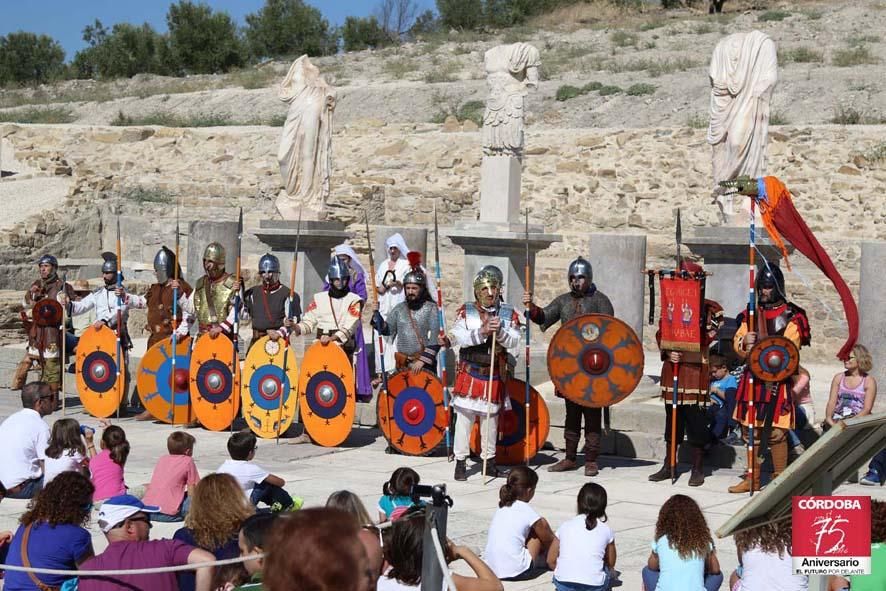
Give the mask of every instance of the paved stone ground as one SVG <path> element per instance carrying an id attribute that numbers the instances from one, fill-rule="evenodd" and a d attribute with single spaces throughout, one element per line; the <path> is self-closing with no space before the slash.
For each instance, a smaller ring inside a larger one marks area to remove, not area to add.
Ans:
<path id="1" fill-rule="evenodd" d="M 500 480 L 484 485 L 477 465 L 470 469 L 467 483 L 457 483 L 452 480 L 453 465 L 442 456 L 422 457 L 391 456 L 384 453 L 385 442 L 376 429 L 361 427 L 354 429 L 344 447 L 332 449 L 290 444 L 284 438 L 278 446 L 273 440 L 260 441 L 256 461 L 286 479 L 289 492 L 304 498 L 307 506 L 321 505 L 332 491 L 347 488 L 358 494 L 373 514 L 383 483 L 397 466 L 408 465 L 420 472 L 423 483 L 446 483 L 455 504 L 450 513 L 449 530 L 451 538 L 481 551 L 485 545 L 487 528 L 497 504 Z M 716 470 L 701 488 L 688 488 L 688 474 L 683 473 L 675 485 L 648 482 L 645 477 L 656 468 L 652 461 L 604 457 L 602 473 L 595 479 L 607 489 L 609 496 L 609 520 L 616 533 L 618 554 L 617 569 L 622 572 L 623 590 L 641 589 L 640 571 L 646 561 L 659 507 L 668 496 L 677 492 L 691 495 L 702 506 L 711 528 L 716 529 L 747 501 L 747 497 L 731 495 L 725 489 L 735 481 L 740 471 L 733 469 Z M 132 449 L 126 468 L 126 481 L 134 489 L 148 482 L 157 457 L 165 453 L 165 437 L 174 430 L 171 426 L 121 419 L 116 422 L 126 430 Z M 556 528 L 573 515 L 577 492 L 586 479 L 580 472 L 552 474 L 542 470 L 536 497 L 531 503 Z M 216 469 L 226 457 L 225 443 L 229 433 L 190 430 L 197 438 L 194 460 L 204 476 Z M 6 499 L 0 505 L 0 529 L 13 529 L 27 502 Z M 737 564 L 732 538 L 716 541 L 723 571 L 728 575 Z M 4 418 L 20 407 L 17 392 L 0 388 L 0 417 Z M 551 589 L 551 574 L 547 573 L 534 581 L 505 584 L 507 590 Z M 68 415 L 88 425 L 98 425 L 96 420 L 82 413 L 75 397 L 68 396 Z M 156 538 L 171 536 L 179 524 L 156 524 L 151 535 Z M 534 466 L 551 463 L 560 457 L 560 453 L 544 452 L 533 461 Z M 872 490 L 855 485 L 844 485 L 837 491 L 846 494 L 870 494 Z M 106 545 L 93 520 L 91 527 L 97 552 Z M 46 419 L 50 423 L 62 414 L 56 413 Z"/>

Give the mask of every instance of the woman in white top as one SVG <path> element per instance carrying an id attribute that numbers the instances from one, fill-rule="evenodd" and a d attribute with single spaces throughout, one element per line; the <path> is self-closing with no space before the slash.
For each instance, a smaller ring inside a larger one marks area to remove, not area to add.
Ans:
<path id="1" fill-rule="evenodd" d="M 729 589 L 733 591 L 806 591 L 808 587 L 808 576 L 793 574 L 791 550 L 792 531 L 790 518 L 781 521 L 756 527 L 737 533 L 734 537 L 740 567 L 731 575 Z"/>
<path id="2" fill-rule="evenodd" d="M 46 456 L 44 468 L 44 486 L 62 472 L 71 471 L 76 471 L 88 476 L 88 459 L 96 455 L 96 450 L 93 442 L 94 430 L 87 427 L 81 428 L 80 424 L 74 419 L 67 418 L 58 420 L 53 424 L 45 454 Z"/>
<path id="3" fill-rule="evenodd" d="M 525 580 L 539 574 L 538 568 L 533 569 L 533 564 L 539 556 L 543 556 L 555 537 L 547 521 L 538 514 L 528 503 L 534 496 L 539 477 L 535 471 L 525 466 L 518 466 L 509 473 L 506 484 L 501 487 L 499 494 L 500 499 L 499 508 L 494 515 L 489 528 L 486 548 L 483 553 L 483 559 L 500 579 Z"/>
<path id="4" fill-rule="evenodd" d="M 610 573 L 616 563 L 616 549 L 613 530 L 606 524 L 607 493 L 603 487 L 595 483 L 586 483 L 579 491 L 577 499 L 577 515 L 559 527 L 547 556 L 548 565 L 554 572 L 553 583 L 557 591 L 609 591 L 611 578 Z"/>
<path id="5" fill-rule="evenodd" d="M 421 587 L 421 580 L 425 523 L 425 508 L 415 507 L 409 510 L 388 529 L 383 548 L 385 560 L 389 566 L 388 570 L 377 581 L 377 591 L 419 591 Z M 503 591 L 502 584 L 489 567 L 470 549 L 447 540 L 446 557 L 447 563 L 462 558 L 474 572 L 477 577 L 468 577 L 453 573 L 451 576 L 458 591 Z M 442 589 L 446 589 L 445 581 Z"/>

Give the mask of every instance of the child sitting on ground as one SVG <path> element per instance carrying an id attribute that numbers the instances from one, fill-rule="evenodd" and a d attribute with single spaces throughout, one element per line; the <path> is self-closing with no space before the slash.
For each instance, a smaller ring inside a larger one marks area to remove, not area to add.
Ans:
<path id="1" fill-rule="evenodd" d="M 710 388 L 710 397 L 712 403 L 709 408 L 709 415 L 711 436 L 715 442 L 721 439 L 726 445 L 741 444 L 740 436 L 736 434 L 739 425 L 732 417 L 736 402 L 737 382 L 735 377 L 729 373 L 728 364 L 725 357 L 718 355 L 711 355 L 709 363 L 711 377 Z"/>
<path id="2" fill-rule="evenodd" d="M 194 436 L 182 431 L 174 431 L 167 439 L 168 454 L 159 458 L 154 470 L 143 501 L 146 504 L 160 507 L 161 512 L 152 515 L 152 520 L 164 522 L 182 522 L 188 511 L 190 502 L 188 493 L 197 483 L 200 477 L 192 457 L 195 441 Z"/>
<path id="3" fill-rule="evenodd" d="M 277 518 L 276 514 L 256 514 L 246 519 L 241 526 L 238 540 L 241 557 L 264 554 L 267 548 L 265 541 L 268 537 L 269 533 Z M 242 563 L 250 577 L 249 582 L 235 588 L 239 590 L 262 590 L 262 573 L 264 565 L 264 558 L 258 558 Z"/>
<path id="4" fill-rule="evenodd" d="M 501 487 L 499 493 L 499 508 L 494 515 L 488 531 L 487 544 L 483 554 L 484 561 L 500 579 L 517 580 L 525 580 L 538 575 L 543 569 L 545 553 L 553 540 L 554 535 L 547 521 L 538 514 L 529 504 L 534 496 L 539 476 L 534 470 L 522 465 L 516 467 L 509 473 L 506 484 Z M 532 568 L 538 557 L 542 558 L 541 563 Z"/>
<path id="5" fill-rule="evenodd" d="M 609 591 L 611 584 L 612 572 L 616 559 L 616 549 L 613 530 L 606 524 L 607 493 L 604 488 L 596 483 L 586 483 L 579 491 L 577 499 L 577 516 L 565 522 L 557 531 L 547 555 L 548 566 L 554 571 L 553 581 L 556 591 Z"/>
<path id="6" fill-rule="evenodd" d="M 46 457 L 44 467 L 44 487 L 59 474 L 66 471 L 77 471 L 89 476 L 88 464 L 90 458 L 96 456 L 96 451 L 93 440 L 94 436 L 94 429 L 83 427 L 74 419 L 66 418 L 57 420 L 53 425 L 46 450 Z"/>
<path id="7" fill-rule="evenodd" d="M 420 475 L 414 470 L 407 467 L 400 467 L 393 472 L 389 480 L 383 484 L 383 493 L 378 502 L 378 522 L 383 523 L 392 519 L 392 515 L 398 508 L 402 508 L 398 514 L 413 504 L 411 495 L 412 487 L 420 483 Z"/>
<path id="8" fill-rule="evenodd" d="M 791 547 L 792 530 L 789 518 L 778 522 L 755 527 L 735 534 L 734 538 L 740 567 L 730 577 L 729 590 L 734 591 L 776 590 L 783 591 L 806 591 L 808 587 L 808 576 L 793 574 Z"/>
<path id="9" fill-rule="evenodd" d="M 127 488 L 124 477 L 124 467 L 130 451 L 130 446 L 123 429 L 115 425 L 110 425 L 103 431 L 101 442 L 102 451 L 90 460 L 89 468 L 91 480 L 95 490 L 93 496 L 93 501 L 103 501 L 114 496 L 127 494 Z"/>
<path id="10" fill-rule="evenodd" d="M 283 488 L 286 484 L 284 479 L 265 470 L 253 462 L 257 446 L 257 437 L 250 431 L 246 430 L 232 434 L 227 443 L 227 449 L 231 459 L 225 461 L 216 472 L 230 474 L 235 478 L 253 505 L 257 507 L 260 502 L 266 504 L 272 512 L 297 510 L 302 506 L 303 500 L 299 498 L 293 499 Z"/>

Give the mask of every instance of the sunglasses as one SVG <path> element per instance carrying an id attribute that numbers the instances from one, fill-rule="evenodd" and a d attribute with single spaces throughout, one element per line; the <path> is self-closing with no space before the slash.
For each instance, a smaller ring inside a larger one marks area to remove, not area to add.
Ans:
<path id="1" fill-rule="evenodd" d="M 142 517 L 135 517 L 127 519 L 126 521 L 130 523 L 137 522 L 142 522 L 147 524 L 149 529 L 152 528 L 152 524 L 149 517 L 145 516 L 140 516 Z"/>

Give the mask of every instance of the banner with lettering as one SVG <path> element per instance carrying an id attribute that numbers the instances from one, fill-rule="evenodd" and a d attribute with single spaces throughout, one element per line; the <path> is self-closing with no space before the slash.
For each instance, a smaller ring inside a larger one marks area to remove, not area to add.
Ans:
<path id="1" fill-rule="evenodd" d="M 700 352 L 703 339 L 702 325 L 703 321 L 703 278 L 672 276 L 663 276 L 660 281 L 661 296 L 660 335 L 660 348 L 675 351 Z"/>

